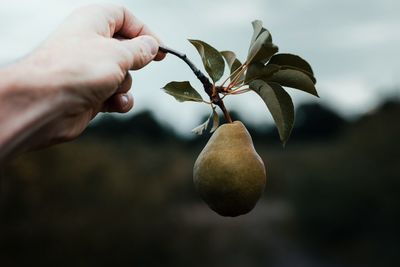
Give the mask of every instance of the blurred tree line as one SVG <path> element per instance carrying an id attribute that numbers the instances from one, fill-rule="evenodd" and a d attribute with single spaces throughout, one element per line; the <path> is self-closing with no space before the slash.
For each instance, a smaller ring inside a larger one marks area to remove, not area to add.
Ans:
<path id="1" fill-rule="evenodd" d="M 316 104 L 305 104 L 297 110 L 296 124 L 291 139 L 284 149 L 274 128 L 248 127 L 257 150 L 267 165 L 267 187 L 263 198 L 250 214 L 236 218 L 223 218 L 210 211 L 196 194 L 192 185 L 192 168 L 194 161 L 209 137 L 183 138 L 155 120 L 151 113 L 143 112 L 124 120 L 105 115 L 75 141 L 48 149 L 23 155 L 4 167 L 0 183 L 0 266 L 272 266 L 395 266 L 400 263 L 398 259 L 398 245 L 400 217 L 400 144 L 397 140 L 400 135 L 400 102 L 388 101 L 375 110 L 354 121 L 347 121 L 333 111 Z"/>

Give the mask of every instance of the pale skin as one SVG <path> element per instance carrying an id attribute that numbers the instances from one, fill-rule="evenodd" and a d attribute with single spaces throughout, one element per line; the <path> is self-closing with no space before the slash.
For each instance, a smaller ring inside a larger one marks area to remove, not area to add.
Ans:
<path id="1" fill-rule="evenodd" d="M 150 29 L 125 8 L 112 5 L 92 5 L 75 10 L 42 45 L 25 58 L 0 70 L 0 163 L 18 153 L 74 139 L 81 134 L 91 120 L 100 112 L 110 112 L 127 113 L 133 106 L 133 97 L 129 91 L 132 84 L 132 78 L 128 71 L 141 69 L 153 60 L 162 60 L 166 54 L 158 53 L 160 41 L 150 30 Z"/>

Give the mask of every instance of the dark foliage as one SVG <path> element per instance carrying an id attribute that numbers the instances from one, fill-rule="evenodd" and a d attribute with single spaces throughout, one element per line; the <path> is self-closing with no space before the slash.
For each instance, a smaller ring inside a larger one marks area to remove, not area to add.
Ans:
<path id="1" fill-rule="evenodd" d="M 202 137 L 190 140 L 183 139 L 159 124 L 147 111 L 127 120 L 118 120 L 108 116 L 94 124 L 84 135 L 73 142 L 19 157 L 3 169 L 0 191 L 0 265 L 5 267 L 14 266 L 270 266 L 274 267 L 293 266 L 399 266 L 398 253 L 400 191 L 400 143 L 396 141 L 400 135 L 400 125 L 398 121 L 400 106 L 398 102 L 389 102 L 353 123 L 346 122 L 331 111 L 319 106 L 309 105 L 299 108 L 298 124 L 287 146 L 282 148 L 276 130 L 250 128 L 258 152 L 266 163 L 268 175 L 265 197 L 250 214 L 234 219 L 223 218 L 210 211 L 195 193 L 192 184 L 192 166 L 206 139 Z"/>

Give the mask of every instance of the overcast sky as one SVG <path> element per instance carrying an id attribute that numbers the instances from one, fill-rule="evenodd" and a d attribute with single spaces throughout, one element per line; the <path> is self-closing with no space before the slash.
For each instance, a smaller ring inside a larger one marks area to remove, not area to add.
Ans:
<path id="1" fill-rule="evenodd" d="M 180 0 L 157 1 L 153 0 L 107 1 L 124 5 L 145 22 L 159 35 L 166 45 L 186 53 L 201 68 L 201 61 L 193 47 L 187 42 L 188 38 L 202 39 L 220 50 L 234 50 L 240 58 L 245 59 L 252 30 L 251 21 L 261 18 L 282 52 L 299 54 L 311 63 L 318 81 L 316 85 L 321 97 L 317 99 L 298 91 L 289 89 L 296 106 L 305 101 L 318 101 L 344 114 L 352 116 L 363 113 L 373 108 L 384 98 L 392 94 L 399 95 L 400 73 L 400 0 L 338 0 L 334 1 L 312 0 L 213 0 L 192 1 Z M 0 65 L 7 64 L 25 55 L 42 42 L 73 9 L 79 6 L 100 1 L 78 0 L 0 0 Z M 180 133 L 187 133 L 199 122 L 199 118 L 208 112 L 208 106 L 196 103 L 179 103 L 159 89 L 171 80 L 188 80 L 201 91 L 201 86 L 184 63 L 169 55 L 164 61 L 151 64 L 144 69 L 133 73 L 134 85 L 135 107 L 133 114 L 149 107 L 165 124 L 174 125 Z M 249 123 L 271 123 L 271 118 L 261 100 L 252 93 L 227 99 L 226 105 L 240 112 Z"/>

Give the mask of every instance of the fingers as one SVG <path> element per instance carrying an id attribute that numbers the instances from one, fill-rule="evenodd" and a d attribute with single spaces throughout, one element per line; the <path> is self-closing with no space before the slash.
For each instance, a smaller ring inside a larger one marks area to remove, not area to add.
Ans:
<path id="1" fill-rule="evenodd" d="M 162 45 L 162 41 L 158 38 L 158 36 L 151 31 L 148 27 L 147 25 L 146 25 L 136 17 L 128 10 L 125 8 L 123 8 L 123 14 L 124 18 L 123 20 L 123 24 L 119 25 L 117 25 L 121 27 L 117 28 L 116 29 L 116 33 L 120 36 L 122 36 L 128 39 L 131 39 L 140 36 L 148 35 L 156 39 L 158 45 Z M 165 53 L 160 53 L 157 48 L 157 54 L 154 58 L 154 60 L 159 61 L 165 58 Z"/>
<path id="2" fill-rule="evenodd" d="M 127 93 L 130 89 L 132 86 L 132 77 L 128 71 L 127 73 L 124 80 L 119 87 L 116 92 L 117 93 Z"/>
<path id="3" fill-rule="evenodd" d="M 148 35 L 156 39 L 158 43 L 158 45 L 162 44 L 161 40 L 159 39 L 157 35 L 152 32 L 148 27 L 128 10 L 123 7 L 118 7 L 120 12 L 114 11 L 116 21 L 115 25 L 116 25 L 115 29 L 114 34 L 127 39 L 132 39 L 139 36 Z M 166 54 L 157 51 L 157 55 L 154 59 L 158 61 L 164 59 Z M 114 8 L 118 8 L 115 5 Z"/>
<path id="4" fill-rule="evenodd" d="M 132 108 L 134 104 L 133 96 L 129 93 L 117 93 L 112 96 L 106 101 L 102 111 L 105 112 L 110 112 L 125 113 L 132 109 Z"/>
<path id="5" fill-rule="evenodd" d="M 137 70 L 142 68 L 152 61 L 157 56 L 159 48 L 159 44 L 155 38 L 151 36 L 145 35 L 146 36 L 141 36 L 128 40 L 124 40 L 120 43 L 127 48 L 131 52 L 131 56 L 129 64 L 129 69 L 133 70 Z"/>
<path id="6" fill-rule="evenodd" d="M 157 40 L 158 44 L 162 44 L 161 40 L 141 21 L 128 10 L 125 7 L 111 4 L 92 4 L 75 10 L 71 16 L 72 20 L 69 20 L 66 26 L 69 30 L 75 33 L 77 28 L 82 32 L 86 32 L 86 34 L 94 32 L 108 38 L 115 37 L 122 40 L 131 39 L 141 36 L 147 35 L 151 36 Z M 157 60 L 162 60 L 165 56 L 165 54 L 160 52 L 154 59 Z"/>
<path id="7" fill-rule="evenodd" d="M 154 38 L 155 36 L 151 30 L 140 20 L 124 7 L 120 7 L 120 12 L 118 12 L 119 18 L 118 16 L 120 22 L 122 22 L 123 23 L 118 23 L 115 29 L 115 33 L 117 33 L 122 36 L 123 36 L 128 39 L 131 39 L 141 35 L 152 35 Z M 122 14 L 122 19 L 121 17 Z"/>
<path id="8" fill-rule="evenodd" d="M 166 56 L 166 53 L 165 53 L 158 51 L 158 52 L 155 58 L 154 59 L 155 61 L 159 61 L 163 60 Z M 162 45 L 162 43 L 158 43 L 161 45 Z"/>
<path id="9" fill-rule="evenodd" d="M 128 72 L 124 80 L 114 95 L 109 98 L 104 104 L 102 109 L 100 110 L 103 112 L 112 112 L 125 113 L 129 111 L 133 106 L 134 103 L 132 95 L 128 92 L 130 89 L 132 85 L 132 78 L 131 76 Z"/>

